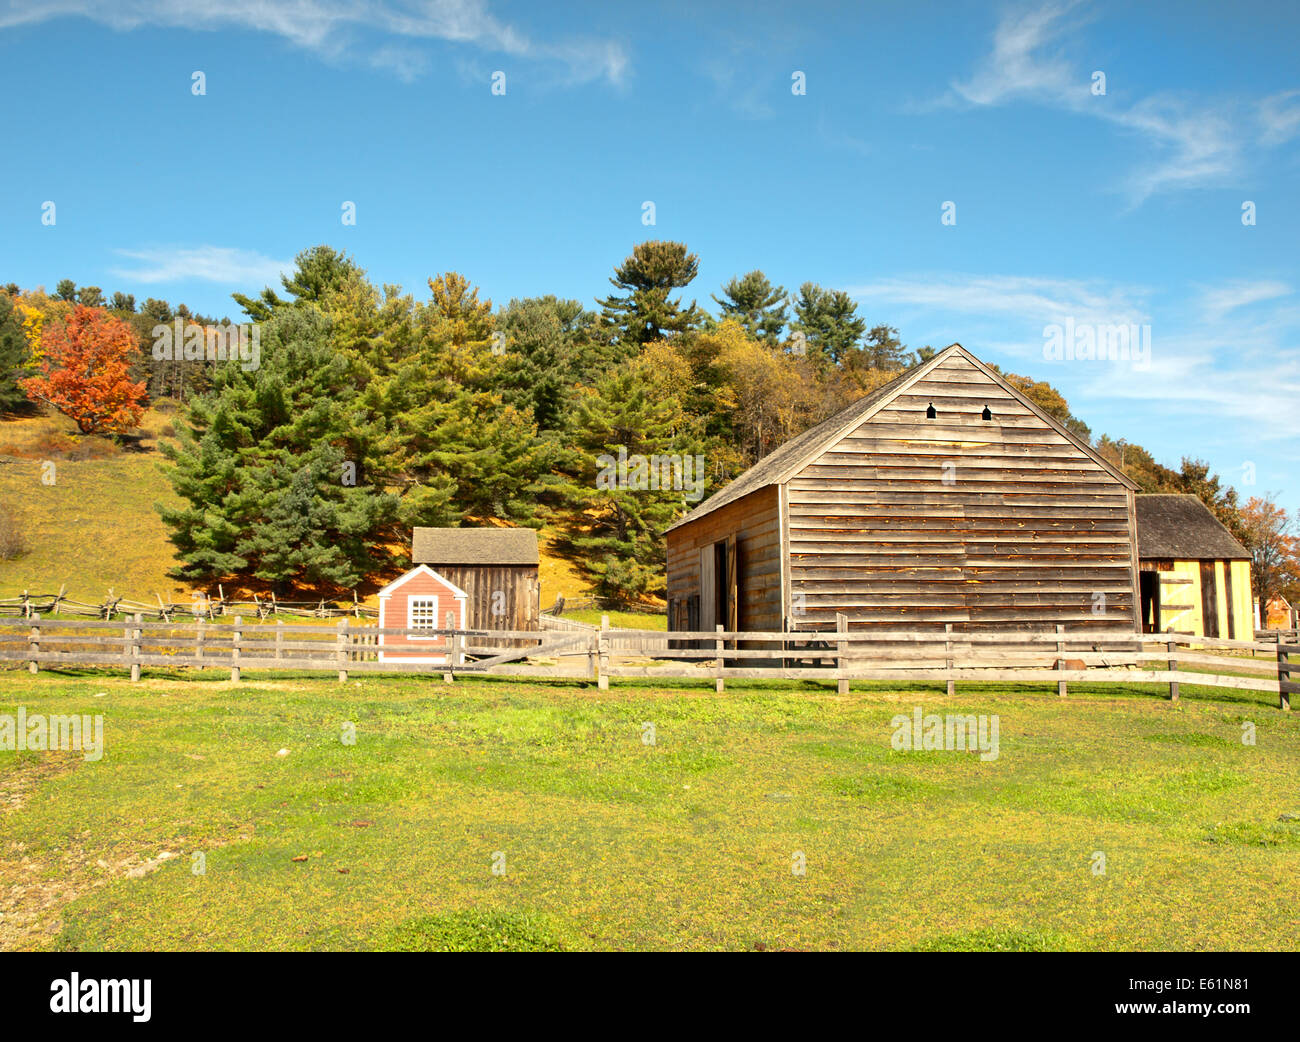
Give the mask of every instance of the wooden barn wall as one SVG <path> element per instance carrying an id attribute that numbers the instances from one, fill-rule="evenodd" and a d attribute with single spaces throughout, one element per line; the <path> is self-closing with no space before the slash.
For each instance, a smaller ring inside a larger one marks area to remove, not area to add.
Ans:
<path id="1" fill-rule="evenodd" d="M 791 590 L 799 629 L 830 625 L 841 610 L 854 627 L 941 629 L 950 622 L 956 631 L 1038 629 L 1062 623 L 1133 632 L 1138 623 L 1135 550 L 1130 491 L 1062 435 L 986 377 L 966 359 L 958 356 L 946 361 L 806 467 L 787 483 Z M 1105 596 L 1104 612 L 1093 612 L 1097 593 Z M 938 416 L 926 418 L 930 402 Z M 993 418 L 981 419 L 987 405 Z"/>
<path id="2" fill-rule="evenodd" d="M 741 630 L 778 630 L 782 629 L 781 550 L 778 489 L 773 486 L 752 493 L 707 515 L 699 520 L 667 534 L 667 594 L 670 606 L 668 627 L 679 630 L 689 628 L 679 620 L 677 607 L 700 595 L 699 550 L 733 535 L 737 537 L 739 574 L 738 621 Z M 703 628 L 712 629 L 712 623 L 704 623 Z"/>
<path id="3" fill-rule="evenodd" d="M 536 566 L 475 566 L 430 564 L 431 568 L 467 593 L 467 626 L 471 629 L 503 629 L 531 630 L 540 628 L 538 570 Z M 498 590 L 504 591 L 505 615 L 493 614 L 492 594 Z"/>

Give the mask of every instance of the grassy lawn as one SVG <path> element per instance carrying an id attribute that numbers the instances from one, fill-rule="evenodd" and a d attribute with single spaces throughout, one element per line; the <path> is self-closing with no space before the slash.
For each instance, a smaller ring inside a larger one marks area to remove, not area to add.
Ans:
<path id="1" fill-rule="evenodd" d="M 596 689 L 506 681 L 381 677 L 354 680 L 252 675 L 236 688 L 218 673 L 130 682 L 117 673 L 0 672 L 0 713 L 104 713 L 106 753 L 96 764 L 75 753 L 0 753 L 0 947 L 61 949 L 672 948 L 998 948 L 1173 949 L 1293 948 L 1300 853 L 1300 814 L 1300 721 L 1257 696 L 1187 688 L 1178 707 L 1143 692 L 1082 687 L 1060 702 L 1046 688 L 962 687 L 951 701 L 937 685 L 903 692 L 865 683 L 843 699 L 823 685 L 731 686 L 724 697 L 684 682 Z M 962 752 L 894 752 L 889 720 L 914 708 L 999 715 L 1001 756 L 990 762 Z M 1257 745 L 1241 744 L 1243 720 L 1256 723 Z M 1107 859 L 1104 876 L 1089 871 L 1096 851 Z M 795 851 L 806 857 L 806 875 L 791 872 Z M 341 741 L 346 721 L 356 724 L 356 744 Z M 642 743 L 644 723 L 654 723 L 656 744 Z M 504 855 L 505 874 L 493 874 L 494 853 Z"/>

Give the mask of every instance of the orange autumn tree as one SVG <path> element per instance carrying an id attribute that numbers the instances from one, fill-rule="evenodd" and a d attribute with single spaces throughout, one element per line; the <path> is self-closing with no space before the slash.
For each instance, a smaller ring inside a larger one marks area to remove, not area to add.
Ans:
<path id="1" fill-rule="evenodd" d="M 146 383 L 129 380 L 129 369 L 138 354 L 138 343 L 132 326 L 100 309 L 78 304 L 65 322 L 46 322 L 41 334 L 39 375 L 18 382 L 30 400 L 46 402 L 73 420 L 83 434 L 123 433 L 137 425 L 142 415 Z"/>

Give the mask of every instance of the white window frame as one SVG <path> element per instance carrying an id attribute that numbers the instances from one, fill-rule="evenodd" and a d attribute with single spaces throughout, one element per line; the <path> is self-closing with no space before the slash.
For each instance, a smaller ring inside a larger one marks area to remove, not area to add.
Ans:
<path id="1" fill-rule="evenodd" d="M 407 602 L 407 621 L 406 628 L 410 630 L 423 627 L 417 627 L 415 623 L 415 612 L 417 607 L 422 611 L 431 609 L 433 625 L 430 629 L 441 629 L 438 614 L 440 597 L 435 594 L 408 595 Z M 440 641 L 445 639 L 443 635 L 419 636 L 408 634 L 407 639 L 411 641 Z"/>

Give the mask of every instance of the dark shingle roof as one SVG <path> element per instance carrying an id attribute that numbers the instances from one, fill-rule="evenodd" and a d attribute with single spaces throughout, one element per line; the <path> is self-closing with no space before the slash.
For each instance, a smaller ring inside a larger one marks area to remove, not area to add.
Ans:
<path id="1" fill-rule="evenodd" d="M 414 564 L 445 565 L 465 565 L 534 566 L 539 564 L 538 537 L 535 530 L 523 528 L 438 528 L 416 527 L 413 532 L 412 559 Z"/>
<path id="2" fill-rule="evenodd" d="M 1251 555 L 1229 532 L 1198 497 L 1186 494 L 1145 494 L 1136 496 L 1136 513 L 1139 556 L 1144 559 L 1194 560 L 1250 559 Z"/>

